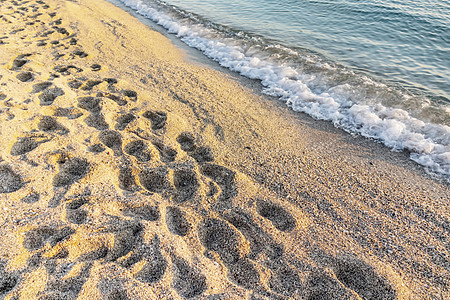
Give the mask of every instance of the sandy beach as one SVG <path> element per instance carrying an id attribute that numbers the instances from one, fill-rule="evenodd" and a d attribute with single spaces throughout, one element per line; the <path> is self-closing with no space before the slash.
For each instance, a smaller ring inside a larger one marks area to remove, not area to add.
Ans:
<path id="1" fill-rule="evenodd" d="M 0 1 L 0 240 L 0 299 L 402 299 L 450 299 L 450 185 L 427 172 L 409 159 L 408 153 L 393 152 L 371 140 L 347 134 L 329 124 L 295 112 L 276 99 L 262 96 L 258 82 L 190 62 L 168 39 L 123 10 L 103 0 L 43 1 Z"/>

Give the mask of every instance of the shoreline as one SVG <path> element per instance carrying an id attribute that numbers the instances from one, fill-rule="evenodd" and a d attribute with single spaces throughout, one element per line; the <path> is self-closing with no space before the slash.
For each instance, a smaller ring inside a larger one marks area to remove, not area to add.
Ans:
<path id="1" fill-rule="evenodd" d="M 264 87 L 259 79 L 251 79 L 220 65 L 217 61 L 212 60 L 199 50 L 195 48 L 188 46 L 173 34 L 169 33 L 164 27 L 152 21 L 148 18 L 136 12 L 119 0 L 105 0 L 108 2 L 124 10 L 129 14 L 170 40 L 181 52 L 187 63 L 195 65 L 202 68 L 210 68 L 223 74 L 231 78 L 248 89 L 262 99 L 263 102 L 268 100 L 274 102 L 274 105 L 282 110 L 286 113 L 297 117 L 301 120 L 308 123 L 312 128 L 341 135 L 343 139 L 349 140 L 357 140 L 355 143 L 362 145 L 371 144 L 375 144 L 376 146 L 371 145 L 367 146 L 368 148 L 381 146 L 378 153 L 388 152 L 395 156 L 395 159 L 403 162 L 403 157 L 407 157 L 408 162 L 402 165 L 414 171 L 428 179 L 444 184 L 449 184 L 449 181 L 440 174 L 430 171 L 424 166 L 412 160 L 409 156 L 411 152 L 407 150 L 399 151 L 393 150 L 378 140 L 365 137 L 358 133 L 351 133 L 341 128 L 335 127 L 329 120 L 318 120 L 305 113 L 292 110 L 286 103 L 275 96 L 270 96 L 263 93 Z M 385 157 L 389 157 L 388 153 Z"/>
<path id="2" fill-rule="evenodd" d="M 0 96 L 5 95 L 1 101 L 0 138 L 4 146 L 0 153 L 0 199 L 4 207 L 0 214 L 0 235 L 4 242 L 0 248 L 0 297 L 7 299 L 140 299 L 196 298 L 241 299 L 307 299 L 324 296 L 352 299 L 369 298 L 404 299 L 449 297 L 448 245 L 450 212 L 448 208 L 450 189 L 447 183 L 435 180 L 404 153 L 398 153 L 362 137 L 354 137 L 324 121 L 318 121 L 289 109 L 284 103 L 261 94 L 260 85 L 237 75 L 190 64 L 170 41 L 126 12 L 106 1 L 60 1 L 50 0 L 0 4 L 0 28 L 6 33 L 0 48 Z"/>

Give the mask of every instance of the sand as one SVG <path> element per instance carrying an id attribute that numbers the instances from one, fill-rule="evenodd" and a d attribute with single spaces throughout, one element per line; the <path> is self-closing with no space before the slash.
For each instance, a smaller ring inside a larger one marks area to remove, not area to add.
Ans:
<path id="1" fill-rule="evenodd" d="M 11 299 L 413 299 L 450 299 L 449 185 L 430 175 L 408 159 L 408 154 L 394 152 L 373 141 L 346 134 L 328 124 L 291 111 L 277 100 L 263 96 L 257 83 L 190 62 L 168 39 L 139 22 L 135 17 L 105 1 L 2 1 L 0 6 L 0 110 L 0 298 Z"/>

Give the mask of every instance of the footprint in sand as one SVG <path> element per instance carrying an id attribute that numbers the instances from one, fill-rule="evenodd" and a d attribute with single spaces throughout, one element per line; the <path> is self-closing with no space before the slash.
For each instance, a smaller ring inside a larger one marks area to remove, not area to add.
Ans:
<path id="1" fill-rule="evenodd" d="M 87 147 L 87 151 L 90 152 L 94 153 L 95 154 L 100 153 L 106 150 L 106 149 L 102 144 L 98 143 L 96 144 L 94 144 Z"/>
<path id="2" fill-rule="evenodd" d="M 236 231 L 223 220 L 215 219 L 206 219 L 199 224 L 197 228 L 197 233 L 200 241 L 203 246 L 210 251 L 216 252 L 219 256 L 228 270 L 228 278 L 234 283 L 247 289 L 257 289 L 260 285 L 260 275 L 253 263 L 240 252 L 241 245 L 241 239 Z"/>
<path id="3" fill-rule="evenodd" d="M 172 264 L 173 274 L 172 285 L 174 289 L 181 297 L 188 298 L 192 298 L 200 295 L 205 292 L 207 288 L 206 277 L 197 270 L 190 266 L 184 259 L 178 258 L 172 258 Z"/>
<path id="4" fill-rule="evenodd" d="M 350 257 L 338 257 L 333 264 L 333 270 L 337 278 L 343 285 L 357 293 L 361 298 L 373 300 L 378 299 L 396 299 L 396 293 L 392 286 L 388 283 L 386 279 L 377 274 L 373 267 L 358 259 Z"/>
<path id="5" fill-rule="evenodd" d="M 158 130 L 163 128 L 165 126 L 167 119 L 167 113 L 166 113 L 162 111 L 145 111 L 142 116 L 150 120 L 152 125 L 152 129 L 154 130 Z"/>
<path id="6" fill-rule="evenodd" d="M 65 94 L 65 93 L 62 88 L 57 87 L 53 87 L 45 90 L 38 96 L 40 103 L 41 106 L 45 106 L 52 105 L 56 98 Z"/>
<path id="7" fill-rule="evenodd" d="M 137 158 L 138 160 L 142 162 L 146 162 L 150 160 L 151 159 L 151 155 L 150 154 L 147 150 L 147 145 L 141 140 L 135 140 L 126 144 L 123 149 L 126 154 L 131 155 Z"/>
<path id="8" fill-rule="evenodd" d="M 236 173 L 228 168 L 219 165 L 208 163 L 206 163 L 201 166 L 201 173 L 206 176 L 210 178 L 218 184 L 222 191 L 219 197 L 219 200 L 224 201 L 228 200 L 235 196 L 237 192 L 235 187 L 234 180 Z"/>
<path id="9" fill-rule="evenodd" d="M 77 106 L 82 109 L 86 110 L 92 113 L 98 113 L 101 109 L 100 105 L 101 99 L 102 98 L 97 97 L 87 96 L 85 97 L 79 97 L 77 101 Z"/>
<path id="10" fill-rule="evenodd" d="M 103 96 L 113 101 L 118 105 L 120 106 L 124 106 L 124 105 L 128 104 L 128 101 L 124 99 L 119 95 L 108 93 Z M 111 85 L 107 86 L 110 87 L 110 86 Z"/>
<path id="11" fill-rule="evenodd" d="M 114 290 L 109 293 L 105 295 L 103 299 L 106 300 L 129 300 L 129 298 L 125 290 L 114 289 Z"/>
<path id="12" fill-rule="evenodd" d="M 170 191 L 172 188 L 167 178 L 168 170 L 164 167 L 159 167 L 143 170 L 139 175 L 139 181 L 142 186 L 146 189 L 151 192 L 157 193 L 161 193 L 165 191 Z"/>
<path id="13" fill-rule="evenodd" d="M 84 58 L 88 56 L 88 54 L 81 50 L 76 50 L 71 53 L 74 53 L 72 54 L 81 58 Z"/>
<path id="14" fill-rule="evenodd" d="M 101 131 L 98 136 L 99 141 L 105 145 L 107 147 L 113 150 L 115 156 L 119 156 L 122 155 L 122 138 L 121 134 L 116 131 L 110 130 L 104 130 L 106 131 Z"/>
<path id="15" fill-rule="evenodd" d="M 76 119 L 83 115 L 83 113 L 77 109 L 72 107 L 66 108 L 65 108 L 60 107 L 56 108 L 53 115 L 57 117 L 65 117 L 69 119 Z"/>
<path id="16" fill-rule="evenodd" d="M 48 282 L 45 289 L 45 294 L 40 297 L 39 300 L 48 299 L 76 299 L 81 291 L 85 282 L 86 282 L 89 277 L 93 263 L 85 263 L 82 267 L 77 276 L 61 279 L 63 278 L 56 278 Z"/>
<path id="17" fill-rule="evenodd" d="M 108 85 L 113 85 L 118 83 L 118 80 L 114 78 L 104 78 L 104 81 L 108 83 Z"/>
<path id="18" fill-rule="evenodd" d="M 52 28 L 56 30 L 59 33 L 67 36 L 70 35 L 68 31 L 66 31 L 68 30 L 62 27 L 54 26 Z M 59 21 L 57 20 L 55 21 L 54 22 L 54 23 Z"/>
<path id="19" fill-rule="evenodd" d="M 282 207 L 276 204 L 272 203 L 268 201 L 257 200 L 257 212 L 263 217 L 271 221 L 275 228 L 281 231 L 292 231 L 296 226 L 296 221 L 292 215 Z"/>
<path id="20" fill-rule="evenodd" d="M 31 54 L 22 54 L 18 56 L 13 60 L 13 61 L 12 65 L 11 70 L 18 70 L 22 68 L 28 61 L 27 57 L 31 56 Z"/>
<path id="21" fill-rule="evenodd" d="M 49 226 L 42 226 L 30 230 L 24 234 L 23 247 L 30 251 L 34 251 L 42 248 L 48 242 L 53 247 L 60 242 L 70 237 L 75 231 L 69 227 L 64 227 L 59 229 L 55 229 Z"/>
<path id="22" fill-rule="evenodd" d="M 165 222 L 167 227 L 170 232 L 176 235 L 182 236 L 186 236 L 189 232 L 191 228 L 190 224 L 187 220 L 184 212 L 182 212 L 180 208 L 172 206 L 170 206 L 166 208 Z"/>
<path id="23" fill-rule="evenodd" d="M 197 146 L 193 135 L 187 132 L 182 132 L 176 139 L 180 145 L 181 149 L 185 151 L 199 163 L 212 162 L 214 158 L 211 151 L 209 147 L 201 146 Z"/>
<path id="24" fill-rule="evenodd" d="M 127 167 L 123 167 L 119 169 L 119 173 L 118 177 L 119 187 L 120 188 L 127 191 L 134 191 L 137 189 L 137 185 L 131 168 Z"/>
<path id="25" fill-rule="evenodd" d="M 166 258 L 162 254 L 159 248 L 160 243 L 158 237 L 155 237 L 152 241 L 151 245 L 148 249 L 145 254 L 145 259 L 146 263 L 144 265 L 134 276 L 137 280 L 147 283 L 152 283 L 157 282 L 162 279 L 166 271 L 168 264 Z"/>
<path id="26" fill-rule="evenodd" d="M 55 66 L 53 70 L 58 73 L 59 73 L 64 76 L 72 75 L 78 73 L 83 72 L 83 69 L 75 66 L 73 65 L 63 65 L 59 66 Z M 72 88 L 69 81 L 68 85 Z M 76 87 L 77 88 L 80 86 Z M 80 85 L 81 87 L 81 84 Z"/>
<path id="27" fill-rule="evenodd" d="M 211 162 L 214 161 L 214 158 L 211 151 L 209 147 L 205 146 L 198 146 L 200 147 L 196 147 L 193 151 L 189 151 L 188 154 L 189 155 L 193 158 L 199 163 Z"/>
<path id="28" fill-rule="evenodd" d="M 52 182 L 53 186 L 58 187 L 70 185 L 75 182 L 86 176 L 89 170 L 90 164 L 84 159 L 75 157 L 71 158 L 66 157 L 62 155 L 58 161 L 59 165 L 59 172 L 54 177 Z"/>
<path id="29" fill-rule="evenodd" d="M 65 206 L 65 214 L 64 216 L 66 220 L 67 221 L 71 223 L 79 225 L 84 223 L 86 220 L 88 214 L 87 211 L 83 210 L 81 207 L 89 202 L 85 199 L 81 198 L 82 199 L 76 199 L 66 203 Z"/>
<path id="30" fill-rule="evenodd" d="M 212 218 L 210 219 L 205 219 L 198 224 L 197 229 L 198 238 L 203 246 L 210 251 L 216 252 L 225 263 L 236 263 L 240 258 L 240 253 L 239 249 L 240 243 L 240 238 L 238 233 L 224 221 L 219 219 Z"/>
<path id="31" fill-rule="evenodd" d="M 139 206 L 129 206 L 123 209 L 122 210 L 122 214 L 125 216 L 131 217 L 140 220 L 140 219 L 148 221 L 158 221 L 160 218 L 160 214 L 159 210 L 157 206 L 143 205 Z"/>
<path id="32" fill-rule="evenodd" d="M 354 294 L 345 288 L 340 282 L 323 271 L 318 270 L 313 272 L 307 278 L 303 292 L 303 298 L 307 300 L 324 299 L 357 299 Z"/>
<path id="33" fill-rule="evenodd" d="M 53 83 L 49 81 L 43 81 L 45 82 L 40 82 L 33 85 L 32 88 L 32 93 L 38 93 L 43 91 L 52 85 L 53 85 Z"/>
<path id="34" fill-rule="evenodd" d="M 176 189 L 176 192 L 173 198 L 174 202 L 178 203 L 182 203 L 186 201 L 191 200 L 195 195 L 199 187 L 199 184 L 196 173 L 191 169 L 184 167 L 180 167 L 182 168 L 175 169 L 173 175 L 173 179 L 174 185 Z"/>
<path id="35" fill-rule="evenodd" d="M 43 116 L 37 126 L 39 130 L 46 132 L 55 132 L 61 135 L 66 134 L 70 131 L 69 130 L 57 122 L 56 119 L 50 116 Z"/>
<path id="36" fill-rule="evenodd" d="M 39 201 L 40 197 L 40 194 L 36 193 L 31 193 L 21 199 L 21 203 L 22 202 L 29 204 L 35 203 L 35 202 Z"/>
<path id="37" fill-rule="evenodd" d="M 112 247 L 105 258 L 105 261 L 115 261 L 121 257 L 125 256 L 132 251 L 138 242 L 142 241 L 143 227 L 140 223 L 126 221 L 128 222 L 121 222 L 123 223 L 115 224 L 110 226 L 108 231 L 114 233 L 114 241 Z"/>
<path id="38" fill-rule="evenodd" d="M 274 270 L 272 275 L 269 280 L 269 286 L 271 290 L 278 293 L 288 297 L 294 294 L 298 294 L 302 291 L 303 287 L 302 282 L 298 274 L 288 266 L 285 265 L 281 267 Z"/>
<path id="39" fill-rule="evenodd" d="M 76 89 L 80 88 L 83 84 L 83 82 L 75 79 L 76 80 L 72 80 L 68 82 L 67 81 L 67 85 L 72 89 Z"/>
<path id="40" fill-rule="evenodd" d="M 0 165 L 0 193 L 11 193 L 16 191 L 22 188 L 24 184 L 21 178 L 21 176 L 14 172 L 10 166 L 6 164 L 2 165 Z"/>
<path id="41" fill-rule="evenodd" d="M 90 113 L 84 120 L 85 124 L 98 130 L 106 130 L 110 127 L 106 122 L 103 115 L 100 111 L 101 111 L 100 103 L 102 98 L 89 96 L 87 97 L 79 97 L 77 106 L 82 109 L 89 111 Z"/>
<path id="42" fill-rule="evenodd" d="M 227 275 L 230 280 L 237 285 L 241 286 L 247 289 L 257 289 L 261 285 L 260 280 L 260 274 L 256 269 L 254 265 L 248 258 L 242 258 L 237 261 L 233 263 L 225 263 L 228 269 L 228 273 Z"/>
<path id="43" fill-rule="evenodd" d="M 275 253 L 270 245 L 274 244 L 274 242 L 269 235 L 261 228 L 254 222 L 252 217 L 241 209 L 236 208 L 226 211 L 223 214 L 224 219 L 231 224 L 244 235 L 244 236 L 250 244 L 250 249 L 249 258 L 256 258 L 260 253 L 264 252 L 270 260 L 275 260 L 280 257 L 283 253 Z"/>
<path id="44" fill-rule="evenodd" d="M 106 257 L 108 253 L 108 249 L 105 245 L 101 244 L 98 247 L 83 254 L 79 256 L 78 260 L 82 262 L 91 262 L 93 261 L 102 259 Z"/>
<path id="45" fill-rule="evenodd" d="M 41 37 L 47 37 L 55 32 L 54 30 L 50 30 L 43 32 L 41 35 Z"/>
<path id="46" fill-rule="evenodd" d="M 136 119 L 136 117 L 134 114 L 130 113 L 125 113 L 127 114 L 123 114 L 117 117 L 115 121 L 116 121 L 115 130 L 123 131 L 130 123 Z"/>
<path id="47" fill-rule="evenodd" d="M 91 91 L 94 87 L 102 83 L 104 81 L 100 80 L 87 80 L 81 87 L 80 89 L 83 90 L 87 91 Z"/>
<path id="48" fill-rule="evenodd" d="M 135 91 L 131 90 L 122 90 L 122 94 L 130 100 L 130 101 L 135 102 L 137 101 L 137 93 Z"/>
<path id="49" fill-rule="evenodd" d="M 17 73 L 16 78 L 22 82 L 28 82 L 33 80 L 33 74 L 30 72 L 22 72 L 18 74 Z"/>
<path id="50" fill-rule="evenodd" d="M 90 113 L 84 120 L 85 124 L 90 127 L 92 127 L 100 131 L 103 131 L 109 129 L 109 124 L 105 121 L 104 116 L 102 113 L 98 112 L 99 113 Z"/>
<path id="51" fill-rule="evenodd" d="M 14 289 L 19 282 L 20 278 L 15 272 L 7 272 L 5 269 L 5 265 L 2 260 L 1 262 L 0 260 L 0 297 L 3 297 L 2 298 L 14 290 Z"/>
<path id="52" fill-rule="evenodd" d="M 101 65 L 97 64 L 94 64 L 90 66 L 90 67 L 92 71 L 96 72 L 101 70 Z"/>
<path id="53" fill-rule="evenodd" d="M 166 163 L 175 161 L 176 155 L 177 155 L 177 151 L 174 149 L 168 146 L 164 145 L 165 144 L 161 141 L 157 139 L 153 139 L 152 142 L 152 143 L 158 151 L 159 152 L 161 161 Z"/>
<path id="54" fill-rule="evenodd" d="M 39 143 L 34 139 L 30 137 L 19 137 L 12 147 L 11 146 L 10 154 L 16 156 L 25 154 L 33 150 L 39 146 Z"/>
<path id="55" fill-rule="evenodd" d="M 49 243 L 51 247 L 55 247 L 57 245 L 61 242 L 70 238 L 76 231 L 69 226 L 65 226 L 56 230 L 49 240 Z"/>

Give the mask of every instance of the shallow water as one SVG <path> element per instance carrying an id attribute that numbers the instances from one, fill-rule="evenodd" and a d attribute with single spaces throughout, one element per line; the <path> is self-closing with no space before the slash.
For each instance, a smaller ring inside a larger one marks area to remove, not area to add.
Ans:
<path id="1" fill-rule="evenodd" d="M 272 0 L 247 1 L 229 0 L 224 1 L 168 0 L 167 3 L 200 15 L 206 19 L 233 29 L 259 35 L 293 49 L 298 47 L 314 50 L 333 60 L 380 76 L 388 80 L 404 84 L 411 88 L 425 91 L 432 95 L 445 97 L 448 102 L 450 98 L 450 5 L 448 1 L 398 1 L 394 0 L 376 1 L 345 0 L 341 1 L 322 0 L 318 1 Z"/>
<path id="2" fill-rule="evenodd" d="M 185 43 L 200 50 L 207 56 L 222 65 L 247 77 L 260 80 L 267 94 L 279 97 L 295 110 L 306 113 L 318 119 L 328 120 L 345 130 L 378 140 L 394 150 L 410 150 L 412 159 L 433 171 L 448 177 L 450 173 L 450 58 L 450 3 L 444 0 L 426 1 L 359 1 L 353 0 L 331 1 L 326 0 L 316 1 L 273 0 L 251 1 L 226 0 L 222 1 L 170 0 L 166 2 L 150 0 L 120 0 L 128 6 L 174 33 Z"/>

